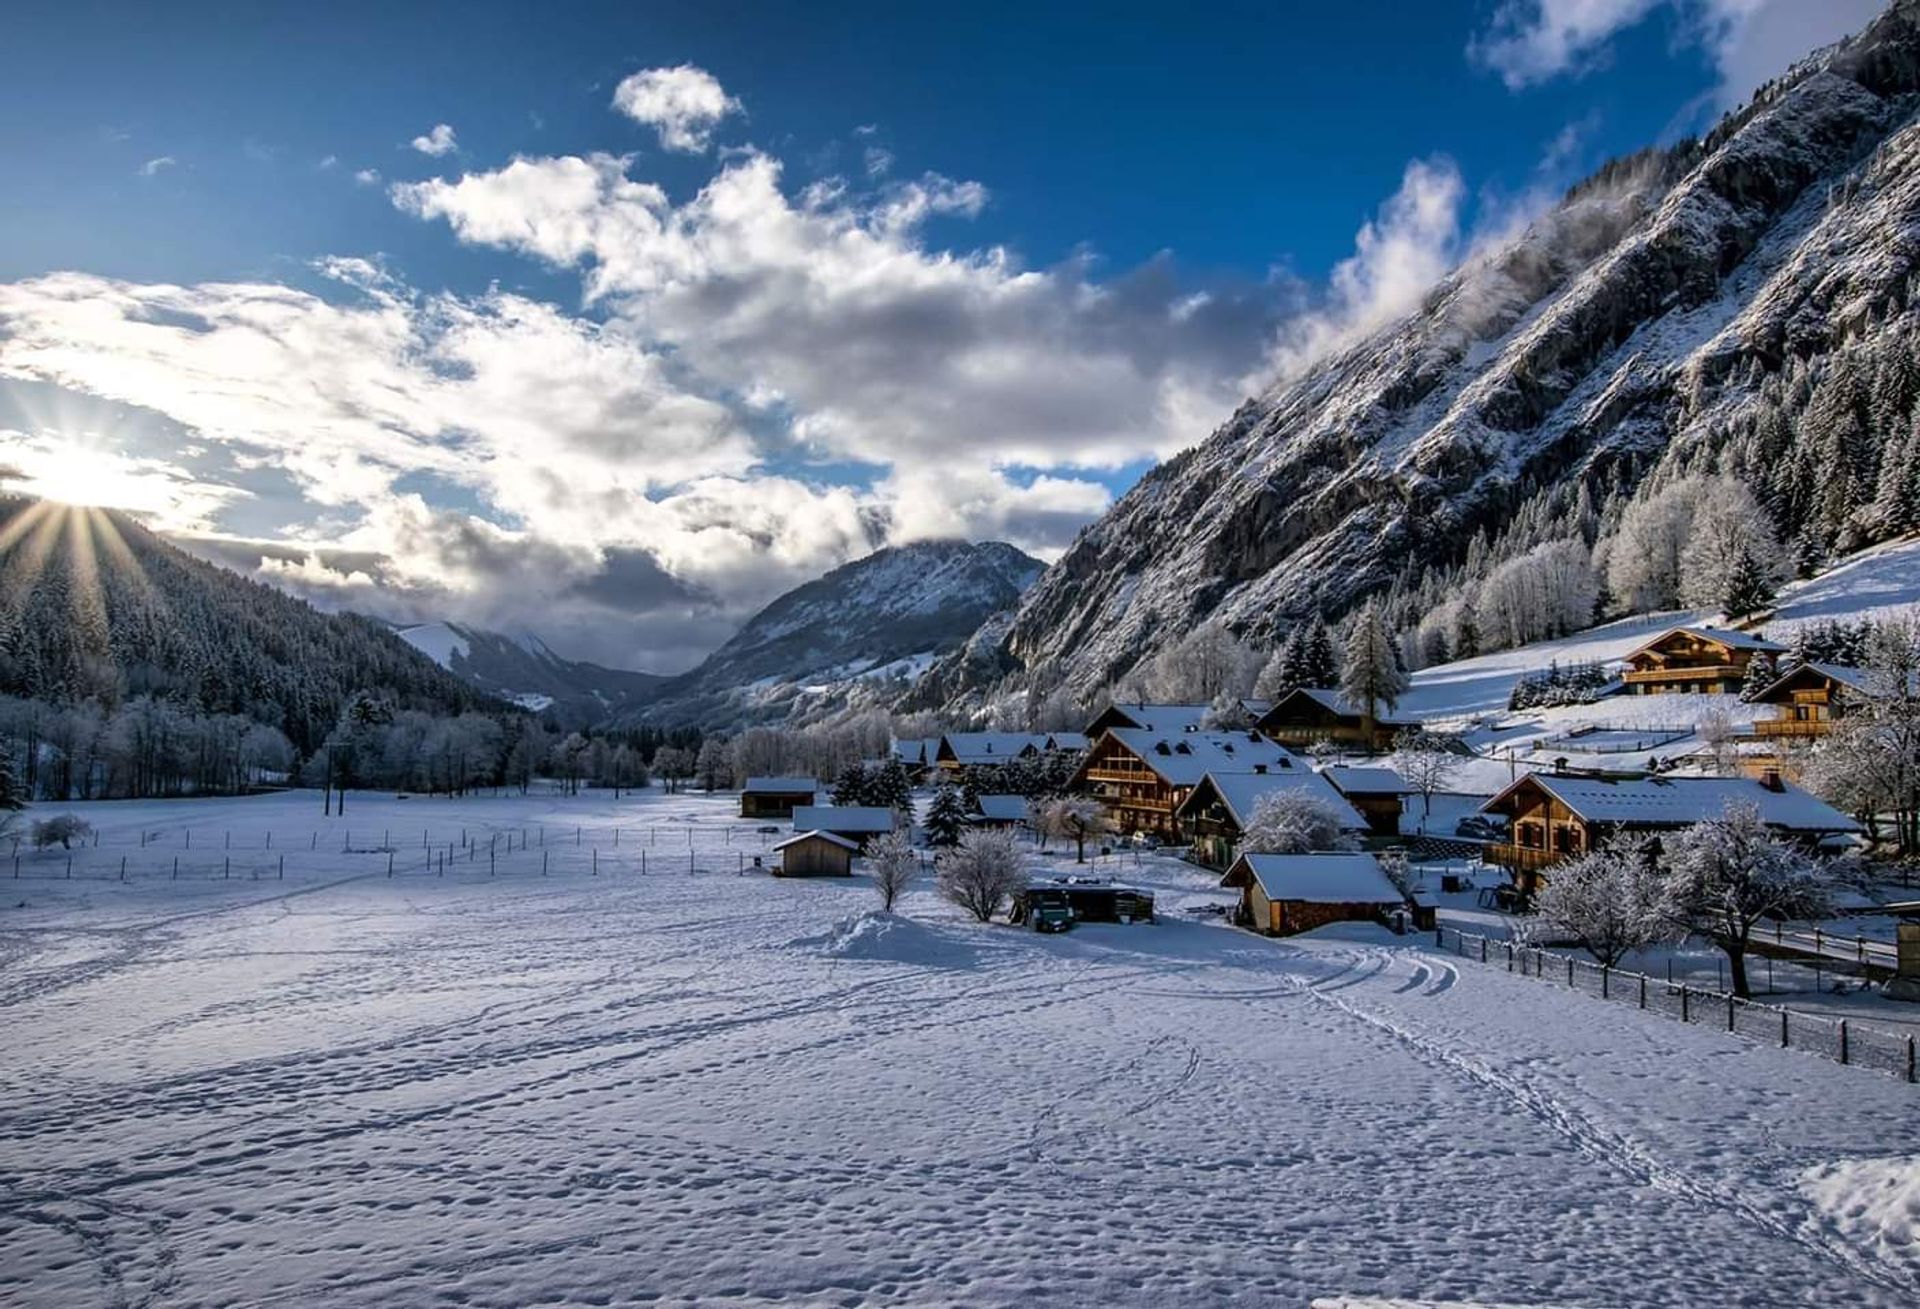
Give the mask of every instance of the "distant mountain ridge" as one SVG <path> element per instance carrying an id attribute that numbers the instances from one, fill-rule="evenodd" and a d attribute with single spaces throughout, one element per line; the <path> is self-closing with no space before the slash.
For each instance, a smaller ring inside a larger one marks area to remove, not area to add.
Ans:
<path id="1" fill-rule="evenodd" d="M 400 639 L 478 689 L 532 711 L 548 714 L 568 727 L 592 726 L 645 701 L 664 680 L 661 675 L 609 668 L 560 656 L 532 633 L 516 637 L 456 623 L 438 622 L 395 626 Z"/>
<path id="2" fill-rule="evenodd" d="M 1404 623 L 1431 570 L 1461 566 L 1477 536 L 1496 542 L 1528 507 L 1555 516 L 1689 471 L 1730 470 L 1756 486 L 1783 536 L 1815 552 L 1845 551 L 1915 526 L 1920 507 L 1920 436 L 1911 435 L 1920 326 L 1920 0 L 1898 0 L 1861 34 L 1798 65 L 1705 137 L 1608 165 L 1508 245 L 1473 259 L 1434 288 L 1412 314 L 1249 400 L 1207 439 L 1151 471 L 1046 571 L 1013 612 L 932 671 L 906 703 L 966 715 L 1000 694 L 1063 682 L 1084 697 L 1209 620 L 1264 644 L 1316 610 L 1335 618 L 1369 595 L 1387 595 Z"/>
<path id="3" fill-rule="evenodd" d="M 616 722 L 725 727 L 757 722 L 803 721 L 867 703 L 884 704 L 941 657 L 961 647 L 993 615 L 1010 609 L 1042 570 L 1043 564 L 1004 542 L 927 541 L 888 548 L 842 566 L 775 599 L 694 670 L 662 682 L 650 703 L 618 715 Z"/>

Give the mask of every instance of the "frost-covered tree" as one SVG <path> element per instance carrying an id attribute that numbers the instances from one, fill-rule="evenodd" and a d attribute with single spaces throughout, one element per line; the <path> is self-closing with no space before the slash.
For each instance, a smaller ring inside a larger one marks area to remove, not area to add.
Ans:
<path id="1" fill-rule="evenodd" d="M 967 827 L 968 807 L 961 789 L 943 775 L 930 804 L 923 825 L 929 845 L 946 848 L 956 846 Z"/>
<path id="2" fill-rule="evenodd" d="M 1086 840 L 1113 832 L 1113 825 L 1105 809 L 1098 801 L 1082 796 L 1061 796 L 1042 805 L 1038 813 L 1039 830 L 1049 837 L 1075 841 L 1077 863 L 1085 863 Z"/>
<path id="3" fill-rule="evenodd" d="M 1879 814 L 1891 814 L 1897 846 L 1902 856 L 1920 852 L 1920 615 L 1907 612 L 1876 623 L 1868 642 L 1866 694 L 1857 697 L 1816 750 L 1807 773 L 1808 784 L 1828 801 L 1863 818 L 1873 833 Z"/>
<path id="4" fill-rule="evenodd" d="M 906 831 L 897 829 L 879 837 L 869 845 L 868 852 L 871 879 L 885 912 L 892 912 L 898 899 L 910 885 L 919 872 L 919 858 Z"/>
<path id="5" fill-rule="evenodd" d="M 702 789 L 709 793 L 732 786 L 734 782 L 731 747 L 725 738 L 715 736 L 704 739 L 696 756 L 696 770 Z"/>
<path id="6" fill-rule="evenodd" d="M 988 922 L 1008 898 L 1027 884 L 1019 847 L 1010 833 L 977 827 L 964 833 L 956 846 L 941 853 L 936 860 L 935 886 L 941 896 L 971 913 L 979 922 Z"/>
<path id="7" fill-rule="evenodd" d="M 94 830 L 90 823 L 74 814 L 66 813 L 35 822 L 32 827 L 31 838 L 35 848 L 44 850 L 56 844 L 65 849 L 71 849 L 75 841 L 83 841 L 92 835 Z"/>
<path id="8" fill-rule="evenodd" d="M 1318 851 L 1345 851 L 1357 848 L 1357 842 L 1342 828 L 1340 815 L 1322 799 L 1302 790 L 1286 789 L 1267 794 L 1260 799 L 1242 836 L 1240 850 L 1246 853 L 1300 854 Z"/>
<path id="9" fill-rule="evenodd" d="M 1587 547 L 1577 539 L 1546 542 L 1498 566 L 1478 588 L 1476 614 L 1489 648 L 1513 647 L 1582 629 L 1591 623 L 1598 589 Z"/>
<path id="10" fill-rule="evenodd" d="M 1408 684 L 1380 603 L 1370 598 L 1353 617 L 1340 670 L 1339 690 L 1358 708 L 1369 735 L 1381 704 L 1392 710 Z"/>
<path id="11" fill-rule="evenodd" d="M 1630 613 L 1677 607 L 1682 581 L 1681 558 L 1691 537 L 1695 512 L 1704 479 L 1684 478 L 1628 503 L 1611 540 L 1607 556 L 1607 586 L 1613 597 Z"/>
<path id="12" fill-rule="evenodd" d="M 1784 570 L 1784 557 L 1770 516 L 1744 481 L 1729 474 L 1692 480 L 1692 522 L 1679 561 L 1680 578 L 1679 599 L 1695 607 L 1719 606 L 1730 616 L 1743 616 L 1767 605 Z"/>
<path id="13" fill-rule="evenodd" d="M 1444 789 L 1460 768 L 1462 760 L 1449 739 L 1423 728 L 1412 728 L 1400 732 L 1395 738 L 1391 763 L 1394 770 L 1423 799 L 1423 818 L 1431 817 L 1431 797 Z"/>
<path id="14" fill-rule="evenodd" d="M 1219 621 L 1202 624 L 1173 645 L 1147 661 L 1129 676 L 1126 697 L 1152 702 L 1206 704 L 1224 697 L 1249 695 L 1261 670 L 1258 653 Z"/>
<path id="15" fill-rule="evenodd" d="M 1660 910 L 1658 877 L 1649 859 L 1636 851 L 1604 847 L 1555 866 L 1534 901 L 1535 922 L 1544 937 L 1570 938 L 1602 965 L 1614 968 L 1626 954 L 1672 935 L 1673 927 Z"/>
<path id="16" fill-rule="evenodd" d="M 1754 927 L 1764 918 L 1800 919 L 1822 917 L 1829 911 L 1835 880 L 1830 869 L 1805 851 L 1774 836 L 1750 805 L 1730 804 L 1723 814 L 1680 831 L 1669 843 L 1667 872 L 1656 892 L 1656 910 L 1669 924 L 1708 939 L 1727 956 L 1734 993 L 1743 998 L 1750 996 L 1745 957 Z"/>

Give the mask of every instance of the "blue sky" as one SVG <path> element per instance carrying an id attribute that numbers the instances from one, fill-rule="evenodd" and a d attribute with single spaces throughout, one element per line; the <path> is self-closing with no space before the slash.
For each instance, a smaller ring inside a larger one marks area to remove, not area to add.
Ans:
<path id="1" fill-rule="evenodd" d="M 37 490 L 117 500 L 236 564 L 328 602 L 540 629 L 560 648 L 632 666 L 682 666 L 778 590 L 883 542 L 960 533 L 1052 553 L 1155 460 L 1201 438 L 1251 387 L 1405 305 L 1477 240 L 1511 229 L 1602 159 L 1699 129 L 1801 53 L 1866 21 L 1868 0 L 1493 0 L 1414 4 L 1336 5 L 504 5 L 331 7 L 16 5 L 9 8 L 10 70 L 0 82 L 0 166 L 0 452 Z M 255 538 L 310 548 L 306 565 L 262 559 Z"/>

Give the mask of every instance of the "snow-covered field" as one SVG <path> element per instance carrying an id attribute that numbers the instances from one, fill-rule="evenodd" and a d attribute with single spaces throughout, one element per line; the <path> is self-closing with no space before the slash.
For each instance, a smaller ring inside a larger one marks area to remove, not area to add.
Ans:
<path id="1" fill-rule="evenodd" d="M 316 797 L 88 807 L 103 836 L 65 881 L 63 856 L 26 864 L 0 908 L 0 1303 L 30 1305 L 1012 1304 L 1183 1304 L 1386 1297 L 1555 1305 L 1912 1304 L 1920 1293 L 1911 1086 L 1593 1002 L 1359 927 L 1274 943 L 1178 911 L 1226 895 L 1172 860 L 1120 861 L 1110 871 L 1156 890 L 1164 922 L 1042 936 L 967 923 L 920 888 L 894 921 L 872 919 L 865 881 L 782 882 L 737 870 L 762 836 L 730 819 L 728 796 L 351 802 L 355 830 L 483 854 L 389 876 L 371 838 L 314 837 Z M 175 854 L 191 827 L 198 854 L 230 839 L 252 862 L 235 878 L 87 875 Z M 540 875 L 537 843 L 485 871 L 486 843 L 545 828 L 550 871 Z M 680 839 L 678 858 L 631 859 Z"/>

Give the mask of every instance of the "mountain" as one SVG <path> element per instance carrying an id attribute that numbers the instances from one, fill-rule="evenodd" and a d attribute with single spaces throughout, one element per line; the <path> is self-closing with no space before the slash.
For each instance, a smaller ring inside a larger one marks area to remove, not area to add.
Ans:
<path id="1" fill-rule="evenodd" d="M 52 704 L 96 701 L 108 707 L 147 694 L 208 714 L 240 715 L 281 729 L 302 752 L 313 749 L 337 720 L 341 705 L 359 688 L 381 689 L 401 708 L 445 714 L 501 707 L 412 648 L 379 623 L 352 615 L 322 613 L 303 601 L 185 553 L 118 511 L 79 509 L 18 497 L 0 498 L 0 693 Z"/>
<path id="2" fill-rule="evenodd" d="M 1387 597 L 1403 627 L 1449 583 L 1524 541 L 1512 534 L 1585 513 L 1605 524 L 1627 498 L 1685 472 L 1732 471 L 1756 487 L 1782 535 L 1809 556 L 1844 551 L 1920 525 L 1920 436 L 1914 429 L 1920 241 L 1920 0 L 1900 0 L 1861 34 L 1801 63 L 1703 138 L 1615 162 L 1572 190 L 1518 238 L 1473 258 L 1432 290 L 1415 311 L 1249 400 L 1207 439 L 1152 471 L 1045 572 L 1001 629 L 937 669 L 906 703 L 976 710 L 989 696 L 1061 681 L 1083 696 L 1210 619 L 1264 643 L 1312 611 L 1337 617 L 1371 594 Z"/>
<path id="3" fill-rule="evenodd" d="M 403 641 L 482 691 L 535 712 L 547 713 L 566 727 L 592 726 L 647 699 L 663 680 L 659 675 L 616 669 L 561 657 L 532 634 L 515 637 L 458 624 L 438 622 L 396 628 Z"/>
<path id="4" fill-rule="evenodd" d="M 1009 609 L 1042 570 L 1041 564 L 1009 544 L 933 541 L 888 548 L 847 564 L 778 598 L 755 616 L 736 635 L 693 670 L 661 684 L 652 703 L 619 716 L 618 722 L 719 725 L 813 720 L 852 706 L 884 703 L 942 656 L 961 647 L 991 616 Z"/>

